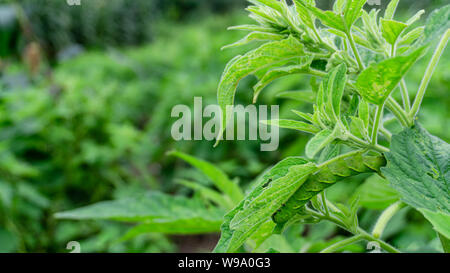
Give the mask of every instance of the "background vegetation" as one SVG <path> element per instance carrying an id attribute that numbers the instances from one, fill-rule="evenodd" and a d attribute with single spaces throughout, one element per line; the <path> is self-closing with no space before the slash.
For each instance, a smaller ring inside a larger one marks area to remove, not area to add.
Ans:
<path id="1" fill-rule="evenodd" d="M 174 119 L 169 116 L 175 104 L 193 105 L 193 96 L 202 96 L 205 104 L 216 104 L 216 87 L 223 69 L 228 60 L 243 50 L 238 48 L 220 51 L 221 47 L 240 38 L 242 33 L 226 30 L 227 26 L 246 23 L 248 19 L 241 9 L 246 3 L 240 0 L 152 0 L 105 0 L 83 1 L 80 7 L 68 6 L 65 1 L 49 0 L 24 0 L 20 1 L 1 1 L 0 10 L 0 252 L 67 252 L 66 245 L 69 241 L 80 241 L 83 252 L 149 252 L 210 251 L 217 241 L 217 235 L 179 236 L 150 233 L 143 234 L 130 240 L 122 240 L 130 225 L 107 221 L 92 221 L 80 222 L 59 220 L 52 216 L 58 212 L 83 206 L 104 200 L 125 198 L 149 190 L 192 197 L 193 192 L 177 183 L 177 179 L 195 180 L 204 185 L 212 184 L 206 176 L 166 153 L 175 149 L 215 163 L 231 177 L 237 177 L 239 185 L 245 190 L 258 174 L 283 157 L 290 155 L 302 155 L 308 136 L 283 130 L 279 151 L 261 154 L 258 142 L 225 142 L 214 149 L 209 141 L 173 141 L 169 133 Z M 441 68 L 433 77 L 420 118 L 428 130 L 448 142 L 450 138 L 450 99 L 448 95 L 449 73 Z M 408 251 L 434 251 L 437 246 L 431 226 L 416 212 L 406 209 L 394 218 L 395 223 L 384 235 L 398 247 Z M 341 236 L 337 229 L 325 223 L 312 228 L 307 225 L 295 226 L 275 240 L 281 250 L 290 251 L 318 251 Z M 379 196 L 370 196 L 371 186 L 376 177 L 360 176 L 332 187 L 328 195 L 331 200 L 345 200 L 357 190 L 366 198 L 361 216 L 362 226 L 378 216 L 383 206 Z M 283 112 L 283 105 L 307 110 L 301 102 L 294 103 L 275 97 L 278 91 L 306 88 L 307 83 L 294 77 L 271 85 L 259 103 L 281 105 L 281 116 L 287 118 L 291 114 Z M 401 13 L 406 18 L 422 7 L 428 12 L 446 1 L 412 1 L 402 0 Z M 408 74 L 409 90 L 416 90 L 426 65 L 425 61 Z M 245 104 L 250 100 L 251 92 L 238 92 L 238 100 Z M 240 85 L 239 90 L 250 89 L 256 82 L 250 78 Z M 448 50 L 440 66 L 445 68 L 450 65 Z M 364 251 L 363 247 L 353 246 L 351 251 Z M 319 1 L 322 7 L 330 4 L 326 1 Z"/>

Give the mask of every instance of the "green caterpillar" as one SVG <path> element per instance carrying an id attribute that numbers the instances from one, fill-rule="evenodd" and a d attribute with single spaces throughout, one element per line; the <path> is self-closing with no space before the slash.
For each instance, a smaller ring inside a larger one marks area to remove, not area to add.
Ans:
<path id="1" fill-rule="evenodd" d="M 386 159 L 382 156 L 375 156 L 363 155 L 361 152 L 353 155 L 335 160 L 320 167 L 320 169 L 310 176 L 290 198 L 277 212 L 272 215 L 273 221 L 278 224 L 282 224 L 288 222 L 291 218 L 297 214 L 302 213 L 305 205 L 313 197 L 332 185 L 344 179 L 361 173 L 380 172 L 380 168 L 386 165 Z"/>

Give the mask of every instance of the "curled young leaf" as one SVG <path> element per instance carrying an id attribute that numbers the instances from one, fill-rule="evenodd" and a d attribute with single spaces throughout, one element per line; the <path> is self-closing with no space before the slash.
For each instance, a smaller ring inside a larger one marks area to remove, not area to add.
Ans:
<path id="1" fill-rule="evenodd" d="M 239 56 L 230 61 L 226 67 L 219 84 L 218 91 L 218 102 L 222 112 L 221 133 L 217 139 L 217 143 L 221 139 L 228 120 L 231 116 L 231 113 L 227 113 L 227 106 L 230 106 L 234 104 L 234 99 L 237 86 L 240 80 L 245 77 L 262 69 L 289 59 L 299 57 L 304 55 L 303 45 L 294 37 L 290 36 L 289 38 L 279 41 L 267 43 L 256 49 L 249 52 L 242 56 Z"/>

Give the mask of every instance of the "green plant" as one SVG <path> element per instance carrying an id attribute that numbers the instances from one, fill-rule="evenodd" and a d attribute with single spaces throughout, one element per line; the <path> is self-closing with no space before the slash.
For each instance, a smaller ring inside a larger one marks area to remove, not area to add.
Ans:
<path id="1" fill-rule="evenodd" d="M 391 1 L 383 16 L 379 17 L 379 10 L 364 11 L 365 0 L 336 0 L 332 10 L 326 11 L 316 8 L 314 0 L 295 0 L 292 6 L 285 1 L 266 0 L 251 0 L 250 15 L 258 24 L 232 27 L 251 32 L 244 39 L 230 46 L 242 45 L 255 40 L 265 42 L 260 47 L 236 57 L 227 65 L 219 85 L 218 100 L 224 114 L 228 105 L 232 105 L 239 80 L 253 73 L 260 81 L 254 88 L 255 101 L 263 87 L 275 79 L 292 74 L 303 74 L 311 76 L 314 110 L 312 114 L 295 111 L 305 121 L 283 120 L 266 121 L 273 125 L 303 131 L 315 135 L 306 146 L 307 159 L 291 157 L 274 166 L 243 200 L 240 204 L 226 215 L 222 228 L 222 235 L 215 252 L 236 252 L 247 240 L 282 232 L 286 227 L 295 222 L 312 223 L 324 220 L 332 222 L 352 234 L 350 238 L 338 242 L 321 251 L 332 252 L 361 240 L 374 241 L 387 252 L 400 251 L 380 238 L 389 220 L 406 204 L 419 210 L 432 224 L 439 235 L 444 251 L 448 251 L 450 219 L 450 194 L 448 190 L 450 145 L 429 134 L 417 121 L 417 116 L 428 85 L 450 36 L 450 5 L 431 13 L 425 26 L 415 26 L 423 11 L 419 12 L 405 23 L 393 19 L 399 0 Z M 370 234 L 358 225 L 358 198 L 352 199 L 349 206 L 336 205 L 326 199 L 324 189 L 344 178 L 363 172 L 378 172 L 381 166 L 381 176 L 388 178 L 390 184 L 401 196 L 401 201 L 394 202 L 381 215 Z M 424 56 L 432 41 L 441 36 L 412 104 L 406 87 L 405 76 L 418 59 Z M 391 96 L 397 88 L 402 95 L 402 106 Z M 399 122 L 397 132 L 392 133 L 386 128 L 395 121 Z M 222 128 L 226 128 L 229 116 L 223 115 Z M 322 24 L 318 28 L 317 19 Z M 390 119 L 387 109 L 392 115 Z"/>
<path id="2" fill-rule="evenodd" d="M 218 100 L 222 109 L 234 103 L 238 82 L 252 73 L 259 80 L 254 88 L 254 100 L 258 98 L 264 88 L 280 77 L 302 74 L 301 82 L 309 79 L 311 90 L 282 92 L 278 97 L 311 103 L 313 112 L 299 111 L 296 104 L 287 104 L 303 120 L 284 119 L 264 121 L 269 124 L 313 134 L 305 148 L 306 157 L 289 156 L 256 178 L 245 193 L 215 165 L 180 152 L 171 153 L 199 169 L 203 176 L 195 183 L 185 179 L 178 182 L 193 191 L 192 197 L 156 193 L 98 204 L 57 214 L 60 219 L 103 219 L 123 221 L 138 224 L 125 235 L 127 239 L 143 233 L 190 234 L 217 232 L 221 224 L 221 237 L 215 252 L 275 252 L 319 252 L 350 251 L 361 252 L 367 249 L 355 243 L 363 240 L 377 243 L 384 251 L 397 252 L 410 249 L 400 242 L 415 236 L 416 223 L 400 224 L 414 208 L 432 223 L 442 242 L 441 250 L 448 251 L 449 193 L 445 186 L 448 180 L 449 145 L 425 131 L 416 120 L 425 89 L 448 39 L 448 27 L 449 5 L 431 14 L 425 26 L 416 26 L 422 11 L 405 23 L 393 20 L 398 1 L 392 1 L 381 19 L 377 10 L 367 12 L 362 9 L 366 1 L 337 0 L 332 11 L 324 11 L 315 7 L 312 0 L 305 1 L 295 0 L 292 6 L 285 1 L 267 0 L 250 0 L 254 5 L 248 8 L 257 24 L 232 27 L 232 29 L 251 31 L 244 39 L 226 47 L 248 46 L 255 41 L 263 44 L 259 47 L 232 59 L 226 67 L 219 85 Z M 443 35 L 413 103 L 406 88 L 406 74 L 426 53 L 435 37 Z M 403 248 L 385 240 L 386 234 L 395 232 L 396 225 L 408 231 L 395 242 Z M 367 209 L 385 209 L 380 215 L 373 215 Z M 228 119 L 225 115 L 221 124 L 224 129 Z M 397 102 L 397 93 L 401 94 L 402 104 Z M 299 154 L 296 147 L 287 154 Z M 359 181 L 367 178 L 369 174 L 373 174 L 360 186 Z M 336 183 L 343 180 L 349 183 Z M 366 230 L 373 227 L 372 233 Z"/>

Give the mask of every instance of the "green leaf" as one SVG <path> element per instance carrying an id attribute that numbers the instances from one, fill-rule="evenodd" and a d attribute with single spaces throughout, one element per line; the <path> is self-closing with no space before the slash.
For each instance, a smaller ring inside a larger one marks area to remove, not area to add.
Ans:
<path id="1" fill-rule="evenodd" d="M 368 139 L 368 133 L 365 125 L 363 120 L 360 118 L 352 116 L 351 118 L 350 131 L 356 136 L 363 139 Z"/>
<path id="2" fill-rule="evenodd" d="M 308 10 L 309 9 L 304 8 L 304 5 L 302 5 L 301 1 L 306 1 L 304 0 L 294 0 L 294 2 L 297 13 L 299 16 L 302 22 L 311 29 L 315 29 L 314 21 L 314 17 L 312 15 Z M 306 0 L 307 4 L 311 6 L 315 6 L 315 1 L 313 0 Z"/>
<path id="3" fill-rule="evenodd" d="M 295 100 L 303 102 L 307 102 L 312 103 L 315 101 L 316 97 L 316 96 L 315 92 L 309 91 L 284 91 L 286 92 L 281 92 L 277 94 L 277 97 L 282 98 Z"/>
<path id="4" fill-rule="evenodd" d="M 422 55 L 426 47 L 421 47 L 410 54 L 406 56 L 400 56 L 388 59 L 378 63 L 372 64 L 359 75 L 356 83 L 356 87 L 361 96 L 363 96 L 367 101 L 377 105 L 382 105 L 412 66 Z"/>
<path id="5" fill-rule="evenodd" d="M 414 128 L 405 130 L 392 138 L 391 151 L 385 155 L 389 163 L 382 171 L 383 175 L 387 177 L 391 184 L 402 196 L 404 202 L 417 209 L 427 209 L 433 212 L 438 213 L 450 214 L 450 145 L 437 137 L 431 135 L 417 123 Z"/>
<path id="6" fill-rule="evenodd" d="M 130 198 L 111 201 L 106 201 L 95 204 L 89 206 L 55 214 L 56 218 L 63 219 L 84 220 L 88 219 L 99 220 L 112 220 L 130 222 L 141 222 L 147 226 L 147 230 L 152 230 L 159 232 L 174 234 L 184 234 L 183 232 L 195 233 L 214 232 L 219 229 L 224 214 L 224 210 L 213 207 L 206 207 L 203 203 L 198 200 L 177 196 L 172 196 L 157 192 L 150 192 L 152 193 L 143 194 Z"/>
<path id="7" fill-rule="evenodd" d="M 422 36 L 424 32 L 425 27 L 421 26 L 422 27 L 418 27 L 412 30 L 406 34 L 402 36 L 398 43 L 399 46 L 406 46 L 411 44 Z"/>
<path id="8" fill-rule="evenodd" d="M 192 235 L 212 233 L 216 233 L 220 231 L 220 226 L 222 222 L 222 218 L 212 222 L 210 221 L 206 221 L 201 218 L 192 218 L 190 219 L 168 220 L 160 220 L 148 221 L 148 223 L 141 224 L 134 227 L 129 230 L 122 238 L 122 240 L 129 240 L 133 238 L 142 234 L 149 233 L 159 233 L 173 235 Z"/>
<path id="9" fill-rule="evenodd" d="M 232 252 L 238 249 L 256 231 L 269 221 L 272 214 L 276 212 L 289 198 L 316 168 L 313 164 L 302 158 L 298 157 L 291 157 L 283 160 L 273 167 L 270 171 L 265 174 L 259 182 L 238 206 L 225 215 L 223 224 L 221 228 L 222 232 L 221 237 L 214 251 L 215 252 Z"/>
<path id="10" fill-rule="evenodd" d="M 275 41 L 284 39 L 284 35 L 270 33 L 262 32 L 252 32 L 240 40 L 232 44 L 222 47 L 221 50 L 227 49 L 229 48 L 241 46 L 245 45 L 254 41 Z"/>
<path id="11" fill-rule="evenodd" d="M 408 25 L 394 20 L 388 20 L 381 18 L 382 31 L 382 35 L 386 40 L 392 46 L 396 44 L 397 40 L 403 31 Z"/>
<path id="12" fill-rule="evenodd" d="M 441 212 L 435 212 L 424 208 L 418 209 L 433 226 L 434 229 L 439 233 L 447 238 L 450 238 L 450 214 L 448 214 Z"/>
<path id="13" fill-rule="evenodd" d="M 257 25 L 251 25 L 247 24 L 245 25 L 240 25 L 228 27 L 228 30 L 239 30 L 257 32 L 264 32 L 271 33 L 277 30 L 273 28 L 265 26 Z"/>
<path id="14" fill-rule="evenodd" d="M 269 7 L 281 13 L 283 9 L 281 4 L 282 3 L 277 0 L 247 0 L 251 3 L 255 5 L 262 6 L 260 5 L 264 6 Z"/>
<path id="15" fill-rule="evenodd" d="M 420 10 L 405 23 L 409 26 L 413 24 L 420 19 L 420 18 L 425 12 L 425 10 Z"/>
<path id="16" fill-rule="evenodd" d="M 212 189 L 197 183 L 181 179 L 176 180 L 180 184 L 197 192 L 203 197 L 212 202 L 224 208 L 226 208 L 231 209 L 235 204 L 230 200 L 228 196 L 224 196 L 218 192 Z"/>
<path id="17" fill-rule="evenodd" d="M 432 12 L 428 18 L 426 24 L 424 32 L 424 38 L 422 44 L 430 42 L 443 34 L 446 30 L 450 28 L 450 4 L 443 7 Z"/>
<path id="18" fill-rule="evenodd" d="M 299 60 L 299 64 L 282 67 L 273 68 L 268 71 L 254 87 L 254 91 L 253 102 L 255 103 L 261 91 L 269 84 L 273 81 L 279 78 L 290 75 L 295 74 L 307 73 L 311 70 L 309 67 L 313 59 L 309 57 L 304 57 Z"/>
<path id="19" fill-rule="evenodd" d="M 370 209 L 381 210 L 385 209 L 400 199 L 400 196 L 398 192 L 390 186 L 388 181 L 382 178 L 377 175 L 373 175 L 364 182 L 357 190 L 355 194 L 360 197 L 360 204 L 364 207 Z"/>
<path id="20" fill-rule="evenodd" d="M 308 113 L 304 113 L 296 110 L 290 110 L 294 113 L 305 120 L 309 122 L 313 123 L 313 117 L 312 115 Z"/>
<path id="21" fill-rule="evenodd" d="M 320 132 L 313 137 L 307 144 L 305 150 L 306 154 L 308 158 L 314 158 L 315 155 L 326 146 L 336 139 L 335 129 L 334 131 L 327 129 L 325 129 Z"/>
<path id="22" fill-rule="evenodd" d="M 358 117 L 363 120 L 365 127 L 368 128 L 369 124 L 370 115 L 369 108 L 369 104 L 363 99 L 361 99 L 358 106 Z"/>
<path id="23" fill-rule="evenodd" d="M 450 239 L 449 239 L 443 235 L 439 233 L 438 232 L 438 236 L 441 242 L 441 244 L 445 253 L 450 253 Z"/>
<path id="24" fill-rule="evenodd" d="M 344 16 L 348 30 L 349 29 L 350 31 L 351 27 L 362 14 L 362 9 L 365 4 L 368 0 L 347 0 L 344 12 Z"/>
<path id="25" fill-rule="evenodd" d="M 216 146 L 222 137 L 223 132 L 226 127 L 227 122 L 231 116 L 231 113 L 227 113 L 227 106 L 234 104 L 234 99 L 237 86 L 240 80 L 245 77 L 260 70 L 278 63 L 294 58 L 299 57 L 304 55 L 303 45 L 295 38 L 292 36 L 284 40 L 267 43 L 256 49 L 249 52 L 242 56 L 238 56 L 229 62 L 224 71 L 218 87 L 218 102 L 222 112 L 221 134 L 217 139 Z"/>
<path id="26" fill-rule="evenodd" d="M 344 25 L 344 21 L 342 17 L 339 15 L 331 11 L 324 11 L 320 9 L 313 6 L 307 5 L 300 3 L 303 5 L 325 25 L 331 28 L 339 30 L 346 33 L 346 29 Z"/>
<path id="27" fill-rule="evenodd" d="M 173 151 L 168 153 L 168 155 L 175 156 L 187 162 L 199 170 L 203 173 L 213 182 L 216 187 L 224 193 L 228 195 L 234 203 L 238 203 L 243 197 L 243 194 L 239 186 L 229 179 L 227 175 L 221 170 L 214 165 L 208 162 L 177 151 Z"/>
<path id="28" fill-rule="evenodd" d="M 294 120 L 282 119 L 273 119 L 275 120 L 262 121 L 262 122 L 267 124 L 268 125 L 276 126 L 282 128 L 298 130 L 304 132 L 315 134 L 319 132 L 321 130 L 315 126 L 314 125 L 299 121 Z"/>
<path id="29" fill-rule="evenodd" d="M 347 68 L 345 64 L 343 63 L 329 71 L 327 75 L 323 80 L 325 95 L 325 100 L 332 105 L 330 105 L 332 109 L 333 115 L 337 121 L 340 119 L 340 107 L 344 91 L 347 78 L 346 74 Z"/>
<path id="30" fill-rule="evenodd" d="M 399 1 L 400 0 L 391 0 L 387 7 L 384 15 L 384 19 L 390 20 L 394 18 L 394 15 L 398 5 Z"/>

